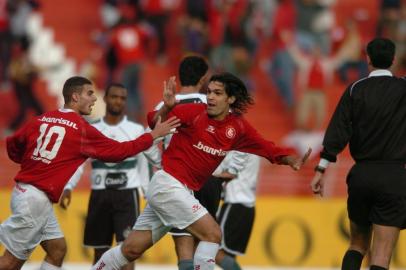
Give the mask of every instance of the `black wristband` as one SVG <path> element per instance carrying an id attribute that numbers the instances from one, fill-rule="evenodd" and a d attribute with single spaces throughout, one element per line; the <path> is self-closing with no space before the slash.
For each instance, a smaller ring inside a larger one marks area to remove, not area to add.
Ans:
<path id="1" fill-rule="evenodd" d="M 324 173 L 326 168 L 322 167 L 318 165 L 314 168 L 314 171 L 322 173 Z"/>

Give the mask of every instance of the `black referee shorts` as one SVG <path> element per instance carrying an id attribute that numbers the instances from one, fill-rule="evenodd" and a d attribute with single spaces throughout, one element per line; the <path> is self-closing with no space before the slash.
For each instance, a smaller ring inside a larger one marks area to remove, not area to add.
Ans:
<path id="1" fill-rule="evenodd" d="M 220 202 L 222 189 L 222 185 L 223 181 L 216 177 L 212 176 L 202 187 L 199 191 L 195 191 L 194 194 L 195 198 L 199 201 L 202 206 L 204 206 L 214 219 L 216 219 L 216 215 Z M 187 231 L 183 229 L 172 228 L 169 233 L 172 235 L 176 236 L 187 235 L 191 235 Z"/>
<path id="2" fill-rule="evenodd" d="M 367 226 L 374 224 L 398 227 L 402 229 L 406 228 L 406 167 L 405 163 L 397 162 L 362 162 L 354 165 L 351 169 L 347 177 L 348 194 L 347 207 L 349 219 L 359 226 Z"/>
<path id="3" fill-rule="evenodd" d="M 135 223 L 136 219 L 139 215 L 140 211 L 139 200 L 139 194 L 137 189 L 132 189 L 116 190 L 106 189 L 104 190 L 92 190 L 91 192 L 86 220 L 84 236 L 84 245 L 89 247 L 98 248 L 107 248 L 111 246 L 113 242 L 113 235 L 115 237 L 116 242 L 122 242 L 131 230 Z"/>

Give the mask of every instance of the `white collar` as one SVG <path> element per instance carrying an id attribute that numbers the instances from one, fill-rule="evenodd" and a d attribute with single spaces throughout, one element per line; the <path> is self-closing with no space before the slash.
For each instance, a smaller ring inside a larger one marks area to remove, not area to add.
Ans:
<path id="1" fill-rule="evenodd" d="M 107 123 L 104 121 L 104 117 L 101 117 L 100 119 L 103 124 L 107 126 L 118 126 L 123 123 L 127 121 L 127 117 L 125 114 L 120 122 L 119 122 L 115 125 L 111 125 Z"/>
<path id="2" fill-rule="evenodd" d="M 368 78 L 369 77 L 384 76 L 393 76 L 391 72 L 391 71 L 384 69 L 378 69 L 373 71 L 369 74 Z"/>
<path id="3" fill-rule="evenodd" d="M 75 112 L 75 111 L 69 108 L 59 108 L 61 109 L 57 109 L 61 112 L 66 113 L 71 112 Z"/>

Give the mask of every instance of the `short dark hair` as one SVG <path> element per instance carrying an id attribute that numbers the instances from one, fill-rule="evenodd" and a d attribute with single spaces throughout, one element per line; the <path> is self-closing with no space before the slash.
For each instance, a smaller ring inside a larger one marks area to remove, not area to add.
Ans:
<path id="1" fill-rule="evenodd" d="M 106 87 L 104 95 L 105 97 L 108 96 L 110 89 L 113 87 L 121 88 L 126 89 L 126 88 L 123 84 L 119 83 L 112 83 L 110 84 Z"/>
<path id="2" fill-rule="evenodd" d="M 224 86 L 227 96 L 234 96 L 236 99 L 234 103 L 230 105 L 234 113 L 241 114 L 246 112 L 249 106 L 254 104 L 254 101 L 251 95 L 248 91 L 243 81 L 234 75 L 225 71 L 224 73 L 215 74 L 210 78 L 210 82 L 214 81 L 221 82 Z"/>
<path id="3" fill-rule="evenodd" d="M 179 66 L 179 77 L 181 84 L 181 86 L 196 86 L 201 78 L 207 73 L 208 69 L 208 65 L 206 61 L 203 57 L 195 55 L 191 56 L 188 56 L 184 58 L 181 62 Z"/>
<path id="4" fill-rule="evenodd" d="M 390 40 L 386 38 L 376 38 L 374 39 L 368 43 L 367 48 L 367 53 L 370 59 L 372 67 L 379 68 L 385 69 L 389 68 L 393 63 L 394 58 L 395 54 L 395 44 Z"/>
<path id="5" fill-rule="evenodd" d="M 72 94 L 75 92 L 81 92 L 83 88 L 83 85 L 89 84 L 92 85 L 92 83 L 89 79 L 82 77 L 78 76 L 74 76 L 66 80 L 63 87 L 63 95 L 65 104 L 71 103 L 72 99 Z"/>

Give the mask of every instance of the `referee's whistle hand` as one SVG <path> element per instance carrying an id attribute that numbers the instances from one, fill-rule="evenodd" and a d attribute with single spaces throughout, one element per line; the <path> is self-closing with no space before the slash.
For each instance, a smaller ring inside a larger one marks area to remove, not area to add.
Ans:
<path id="1" fill-rule="evenodd" d="M 323 174 L 317 171 L 310 185 L 311 188 L 314 194 L 318 194 L 321 196 L 323 196 L 324 190 L 324 185 Z"/>

